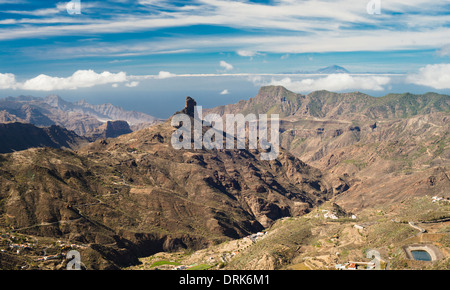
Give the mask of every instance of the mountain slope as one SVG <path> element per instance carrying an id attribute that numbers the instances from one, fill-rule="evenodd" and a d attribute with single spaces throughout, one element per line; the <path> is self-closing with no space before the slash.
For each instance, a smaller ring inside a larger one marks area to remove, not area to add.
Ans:
<path id="1" fill-rule="evenodd" d="M 293 115 L 302 107 L 306 100 L 304 95 L 294 93 L 281 86 L 270 86 L 266 87 L 262 87 L 254 98 L 251 98 L 247 101 L 242 100 L 235 104 L 231 104 L 208 109 L 204 109 L 205 114 L 210 113 L 215 113 L 220 115 L 241 113 L 245 115 L 250 113 L 257 114 L 264 114 L 268 113 L 279 114 L 281 118 Z"/>
<path id="2" fill-rule="evenodd" d="M 169 121 L 150 128 L 107 140 L 98 140 L 80 149 L 77 153 L 66 150 L 40 148 L 0 155 L 0 227 L 3 232 L 30 235 L 39 241 L 28 257 L 32 259 L 38 257 L 38 250 L 49 246 L 48 241 L 65 240 L 78 245 L 82 255 L 82 262 L 89 268 L 117 268 L 138 262 L 135 258 L 159 252 L 186 248 L 198 249 L 214 243 L 245 236 L 263 229 L 281 217 L 302 215 L 310 211 L 312 207 L 330 198 L 330 193 L 320 171 L 307 165 L 282 149 L 277 160 L 269 161 L 261 160 L 259 150 L 175 150 L 170 143 L 174 129 Z M 40 241 L 39 237 L 46 237 L 47 241 Z"/>
<path id="3" fill-rule="evenodd" d="M 342 120 L 355 120 L 359 119 L 368 120 L 402 118 L 411 117 L 416 115 L 425 114 L 436 112 L 450 112 L 450 96 L 433 93 L 428 93 L 421 95 L 416 95 L 408 93 L 402 94 L 391 94 L 381 97 L 373 97 L 359 92 L 349 93 L 337 93 L 326 91 L 316 91 L 307 95 L 297 94 L 292 92 L 281 86 L 267 86 L 261 88 L 256 96 L 246 101 L 243 100 L 235 104 L 227 105 L 205 110 L 205 112 L 217 113 L 221 115 L 229 113 L 240 113 L 244 114 L 253 113 L 257 114 L 261 113 L 278 114 L 282 117 L 295 116 L 303 118 L 311 117 L 316 118 L 338 118 Z"/>
<path id="4" fill-rule="evenodd" d="M 374 97 L 360 93 L 336 93 L 325 91 L 317 91 L 306 95 L 296 94 L 278 86 L 261 87 L 257 96 L 235 104 L 204 110 L 205 114 L 210 113 L 226 114 L 273 113 L 281 114 L 280 127 L 281 145 L 299 158 L 325 172 L 335 194 L 342 194 L 335 198 L 353 210 L 369 207 L 382 202 L 398 202 L 408 196 L 441 195 L 447 196 L 446 190 L 450 185 L 448 166 L 450 165 L 449 124 L 450 96 L 432 93 L 420 95 L 406 94 L 390 94 L 383 97 Z"/>
<path id="5" fill-rule="evenodd" d="M 87 139 L 79 136 L 73 132 L 55 125 L 48 127 L 40 128 L 30 124 L 15 122 L 13 123 L 8 123 L 4 124 L 0 123 L 0 153 L 6 153 L 23 150 L 30 148 L 36 147 L 69 148 L 74 149 L 78 148 L 82 145 L 88 143 Z"/>

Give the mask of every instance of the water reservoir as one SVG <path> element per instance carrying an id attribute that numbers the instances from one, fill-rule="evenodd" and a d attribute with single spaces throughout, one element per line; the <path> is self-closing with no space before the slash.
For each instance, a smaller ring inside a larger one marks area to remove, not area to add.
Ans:
<path id="1" fill-rule="evenodd" d="M 427 251 L 421 250 L 412 250 L 411 253 L 414 259 L 420 261 L 431 261 L 432 259 L 430 255 Z"/>

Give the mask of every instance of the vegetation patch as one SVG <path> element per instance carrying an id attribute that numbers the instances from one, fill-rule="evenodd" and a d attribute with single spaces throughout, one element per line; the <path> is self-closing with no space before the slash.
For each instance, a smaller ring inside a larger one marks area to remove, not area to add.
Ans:
<path id="1" fill-rule="evenodd" d="M 197 265 L 189 268 L 186 270 L 207 270 L 213 267 L 213 265 L 205 264 L 199 264 L 201 265 Z"/>
<path id="2" fill-rule="evenodd" d="M 150 267 L 156 267 L 164 265 L 174 265 L 176 266 L 181 265 L 180 263 L 171 261 L 161 260 L 162 261 L 157 261 L 153 263 L 152 264 Z"/>

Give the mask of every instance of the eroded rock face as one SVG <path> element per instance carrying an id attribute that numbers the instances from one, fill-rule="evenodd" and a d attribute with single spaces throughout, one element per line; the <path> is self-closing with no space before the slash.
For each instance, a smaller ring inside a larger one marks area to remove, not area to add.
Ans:
<path id="1" fill-rule="evenodd" d="M 90 132 L 86 134 L 91 140 L 94 140 L 102 138 L 113 138 L 126 134 L 131 133 L 132 131 L 128 123 L 128 122 L 122 120 L 119 120 L 115 121 L 109 121 Z"/>

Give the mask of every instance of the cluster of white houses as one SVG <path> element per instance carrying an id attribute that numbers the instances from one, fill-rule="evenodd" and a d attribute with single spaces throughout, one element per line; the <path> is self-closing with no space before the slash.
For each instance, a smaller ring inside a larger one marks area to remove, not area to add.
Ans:
<path id="1" fill-rule="evenodd" d="M 340 218 L 335 214 L 335 213 L 325 209 L 323 209 L 322 212 L 323 214 L 324 212 L 323 217 L 326 219 L 331 219 L 336 220 Z M 356 215 L 352 214 L 351 219 L 355 219 L 357 218 Z M 315 217 L 319 217 L 319 214 L 316 214 Z"/>
<path id="2" fill-rule="evenodd" d="M 347 262 L 349 263 L 341 264 L 337 264 L 335 265 L 335 269 L 340 270 L 374 270 L 375 268 L 375 263 L 371 262 Z"/>
<path id="3" fill-rule="evenodd" d="M 265 235 L 265 232 L 259 232 L 254 234 L 253 234 L 246 237 L 246 238 L 250 239 L 253 243 L 256 243 L 257 240 L 261 238 Z"/>
<path id="4" fill-rule="evenodd" d="M 439 197 L 437 196 L 433 196 L 432 198 L 432 202 L 437 202 L 441 201 L 446 202 L 450 202 L 450 198 Z"/>

